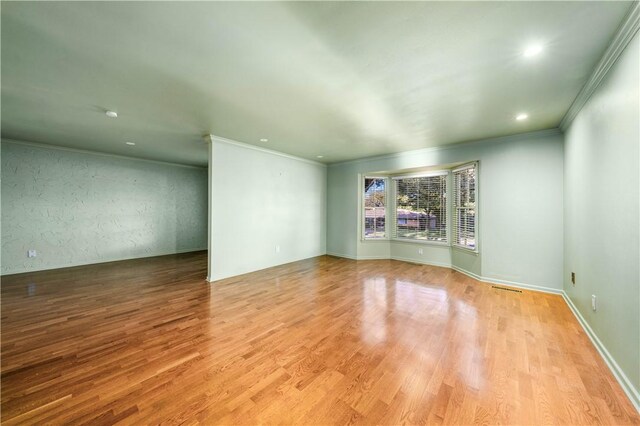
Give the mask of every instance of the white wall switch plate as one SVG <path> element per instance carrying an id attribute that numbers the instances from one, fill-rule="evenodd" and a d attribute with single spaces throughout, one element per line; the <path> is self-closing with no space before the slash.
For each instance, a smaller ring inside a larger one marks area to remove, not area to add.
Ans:
<path id="1" fill-rule="evenodd" d="M 592 310 L 595 311 L 597 310 L 597 302 L 596 295 L 592 295 L 591 300 Z"/>
<path id="2" fill-rule="evenodd" d="M 35 249 L 29 249 L 28 252 L 28 256 L 29 258 L 33 258 L 37 256 L 37 253 Z"/>
<path id="3" fill-rule="evenodd" d="M 281 246 L 277 245 L 275 247 L 275 253 L 279 253 L 280 251 L 280 247 Z"/>
<path id="4" fill-rule="evenodd" d="M 423 253 L 423 249 L 421 248 L 418 249 L 418 254 L 422 255 Z"/>

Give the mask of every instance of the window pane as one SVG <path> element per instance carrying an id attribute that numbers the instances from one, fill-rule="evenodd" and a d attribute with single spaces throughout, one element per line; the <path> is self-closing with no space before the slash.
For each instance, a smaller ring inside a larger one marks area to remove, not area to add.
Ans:
<path id="1" fill-rule="evenodd" d="M 435 176 L 401 179 L 397 179 L 396 222 L 396 237 L 433 241 L 447 242 L 446 229 L 446 176 Z"/>
<path id="2" fill-rule="evenodd" d="M 386 190 L 386 179 L 382 178 L 364 178 L 364 237 L 367 239 L 383 238 L 386 236 L 385 227 Z"/>
<path id="3" fill-rule="evenodd" d="M 455 215 L 454 234 L 454 240 L 455 244 L 472 249 L 476 249 L 476 167 L 473 166 L 454 173 L 454 211 Z"/>

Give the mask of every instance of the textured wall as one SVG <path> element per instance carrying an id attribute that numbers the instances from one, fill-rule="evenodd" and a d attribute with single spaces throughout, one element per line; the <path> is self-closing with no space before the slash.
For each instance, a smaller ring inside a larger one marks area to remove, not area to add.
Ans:
<path id="1" fill-rule="evenodd" d="M 173 253 L 207 248 L 207 169 L 188 167 L 36 146 L 3 141 L 1 147 L 2 201 L 1 224 L 2 230 L 1 255 L 1 272 L 6 274 Z M 27 249 L 37 249 L 37 258 L 27 258 Z"/>
<path id="2" fill-rule="evenodd" d="M 565 253 L 564 290 L 635 388 L 636 404 L 640 404 L 640 217 L 640 129 L 639 125 L 640 109 L 640 40 L 637 34 L 567 130 L 565 142 Z M 591 295 L 597 295 L 598 308 L 595 312 L 591 309 Z M 576 272 L 576 285 L 571 285 L 570 272 Z"/>

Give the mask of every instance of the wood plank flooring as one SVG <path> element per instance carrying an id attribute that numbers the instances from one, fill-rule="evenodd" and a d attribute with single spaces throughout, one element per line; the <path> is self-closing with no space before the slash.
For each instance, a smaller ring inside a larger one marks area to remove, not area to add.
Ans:
<path id="1" fill-rule="evenodd" d="M 209 284 L 205 282 L 206 253 L 191 253 L 2 277 L 1 406 L 2 424 L 255 424 L 260 423 L 305 424 L 640 424 L 639 417 L 560 296 L 524 291 L 520 293 L 496 289 L 451 270 L 396 261 L 354 261 L 323 256 Z"/>

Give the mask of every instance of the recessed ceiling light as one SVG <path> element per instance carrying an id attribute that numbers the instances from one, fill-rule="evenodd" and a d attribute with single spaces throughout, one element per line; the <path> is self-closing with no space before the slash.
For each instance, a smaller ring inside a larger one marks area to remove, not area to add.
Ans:
<path id="1" fill-rule="evenodd" d="M 268 142 L 268 139 L 266 138 L 262 138 L 261 137 L 260 142 Z"/>
<path id="2" fill-rule="evenodd" d="M 517 119 L 515 120 L 521 121 L 526 120 L 528 118 L 528 114 L 524 113 L 520 113 L 522 114 L 518 114 L 515 118 Z"/>
<path id="3" fill-rule="evenodd" d="M 134 146 L 137 144 L 134 142 L 126 141 L 128 142 L 125 142 L 126 145 L 130 146 Z"/>
<path id="4" fill-rule="evenodd" d="M 320 159 L 324 158 L 324 156 L 322 155 L 318 155 L 317 158 Z"/>
<path id="5" fill-rule="evenodd" d="M 537 55 L 541 53 L 543 49 L 542 45 L 538 44 L 534 44 L 529 46 L 524 50 L 523 55 L 526 57 L 532 57 Z"/>
<path id="6" fill-rule="evenodd" d="M 117 118 L 118 116 L 118 114 L 114 111 L 109 110 L 105 112 L 106 115 L 111 118 Z"/>

